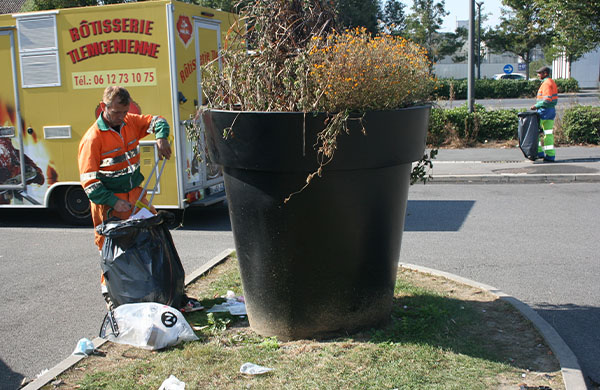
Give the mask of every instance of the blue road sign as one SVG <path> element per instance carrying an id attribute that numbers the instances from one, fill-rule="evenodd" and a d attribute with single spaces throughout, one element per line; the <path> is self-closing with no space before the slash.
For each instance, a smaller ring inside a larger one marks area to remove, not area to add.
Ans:
<path id="1" fill-rule="evenodd" d="M 509 64 L 505 65 L 503 69 L 506 74 L 509 74 L 513 72 L 513 66 Z"/>

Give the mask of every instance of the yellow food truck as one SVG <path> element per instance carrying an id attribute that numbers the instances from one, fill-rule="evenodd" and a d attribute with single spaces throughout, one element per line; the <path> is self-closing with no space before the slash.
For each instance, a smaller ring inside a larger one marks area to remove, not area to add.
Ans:
<path id="1" fill-rule="evenodd" d="M 200 65 L 218 58 L 221 43 L 235 18 L 234 14 L 171 0 L 152 1 L 13 14 L 0 16 L 0 207 L 55 207 L 68 222 L 78 224 L 91 223 L 89 202 L 80 184 L 77 160 L 78 146 L 83 135 L 99 115 L 103 90 L 110 85 L 120 85 L 128 88 L 133 100 L 129 112 L 164 116 L 171 126 L 174 155 L 166 164 L 159 183 L 150 182 L 148 188 L 156 208 L 182 209 L 191 205 L 209 205 L 225 200 L 222 175 L 217 167 L 211 164 L 206 153 L 200 161 L 194 158 L 193 147 L 186 134 L 186 126 L 192 122 L 202 98 Z M 148 178 L 158 156 L 154 138 L 151 134 L 140 143 L 140 164 L 144 176 Z M 197 148 L 203 154 L 206 150 L 201 136 Z"/>

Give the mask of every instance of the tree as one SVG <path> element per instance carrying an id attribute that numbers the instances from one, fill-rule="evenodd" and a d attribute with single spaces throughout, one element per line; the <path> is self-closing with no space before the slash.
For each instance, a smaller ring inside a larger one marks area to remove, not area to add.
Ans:
<path id="1" fill-rule="evenodd" d="M 481 37 L 485 37 L 485 30 L 482 30 L 482 26 L 485 21 L 488 20 L 488 14 L 484 12 L 482 14 L 481 9 L 484 4 L 482 0 L 481 2 L 476 2 L 477 7 L 475 21 L 475 36 L 477 41 L 477 45 L 475 48 L 475 58 L 474 58 L 477 69 L 477 79 L 480 79 L 480 67 L 482 60 L 485 55 L 485 45 L 482 45 Z"/>
<path id="2" fill-rule="evenodd" d="M 228 12 L 236 12 L 236 6 L 242 7 L 246 2 L 241 2 L 238 0 L 183 0 L 183 1 L 215 9 L 219 9 Z"/>
<path id="3" fill-rule="evenodd" d="M 399 35 L 403 33 L 407 28 L 407 21 L 404 9 L 406 5 L 397 0 L 388 0 L 385 4 L 381 17 L 381 19 L 383 22 L 383 26 L 385 31 L 393 35 Z"/>
<path id="4" fill-rule="evenodd" d="M 78 7 L 93 6 L 122 3 L 133 2 L 137 0 L 29 0 L 24 7 L 24 11 L 37 11 L 54 9 Z"/>
<path id="5" fill-rule="evenodd" d="M 444 17 L 449 14 L 445 10 L 445 4 L 444 0 L 437 1 L 433 0 L 414 0 L 411 14 L 408 18 L 407 27 L 408 36 L 414 41 L 423 46 L 427 51 L 428 56 L 431 61 L 435 62 L 446 56 L 455 54 L 463 46 L 466 41 L 467 35 L 465 29 L 457 29 L 455 33 L 441 33 L 438 31 L 441 27 Z"/>
<path id="6" fill-rule="evenodd" d="M 64 8 L 79 7 L 99 5 L 97 0 L 32 0 L 25 4 L 25 11 L 37 11 Z"/>
<path id="7" fill-rule="evenodd" d="M 92 6 L 123 3 L 141 1 L 145 0 L 29 0 L 26 6 L 26 11 L 34 11 L 54 9 L 77 7 Z M 236 3 L 240 0 L 182 0 L 185 2 L 222 10 L 230 12 L 234 12 Z"/>
<path id="8" fill-rule="evenodd" d="M 550 32 L 545 26 L 545 22 L 541 14 L 541 7 L 531 0 L 502 0 L 503 5 L 509 7 L 508 9 L 503 8 L 502 11 L 501 23 L 495 30 L 491 30 L 486 34 L 485 41 L 487 47 L 493 52 L 499 53 L 506 52 L 514 53 L 522 58 L 526 65 L 526 74 L 529 75 L 529 65 L 531 61 L 531 55 L 532 51 L 536 46 L 546 44 L 551 36 Z"/>
<path id="9" fill-rule="evenodd" d="M 445 3 L 443 0 L 434 4 L 434 0 L 414 0 L 412 8 L 412 13 L 409 18 L 408 25 L 412 39 L 429 50 L 433 43 L 433 37 L 441 27 L 444 17 L 449 14 L 444 9 Z"/>
<path id="10" fill-rule="evenodd" d="M 379 0 L 336 0 L 336 7 L 338 11 L 338 21 L 342 27 L 349 28 L 362 26 L 372 33 L 378 32 L 378 23 L 377 19 L 380 14 L 380 5 Z"/>
<path id="11" fill-rule="evenodd" d="M 439 42 L 436 53 L 437 58 L 442 58 L 446 56 L 452 56 L 453 62 L 461 62 L 466 60 L 466 55 L 454 55 L 457 51 L 464 47 L 465 44 L 468 40 L 468 30 L 462 27 L 458 27 L 454 33 L 441 33 L 442 37 L 438 40 Z"/>
<path id="12" fill-rule="evenodd" d="M 546 21 L 546 27 L 553 29 L 554 33 L 551 45 L 546 52 L 553 58 L 565 56 L 569 64 L 578 59 L 585 54 L 593 50 L 600 45 L 600 2 L 596 1 L 564 0 L 536 0 Z"/>

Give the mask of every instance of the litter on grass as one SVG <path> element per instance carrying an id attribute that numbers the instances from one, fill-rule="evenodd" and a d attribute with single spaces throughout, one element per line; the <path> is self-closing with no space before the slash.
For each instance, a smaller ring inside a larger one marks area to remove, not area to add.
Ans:
<path id="1" fill-rule="evenodd" d="M 233 291 L 228 291 L 225 297 L 227 302 L 215 305 L 206 311 L 209 313 L 220 312 L 228 312 L 232 315 L 236 315 L 241 316 L 247 315 L 244 298 L 243 296 L 238 296 L 236 297 Z"/>
<path id="2" fill-rule="evenodd" d="M 242 365 L 240 369 L 240 373 L 248 375 L 258 375 L 266 373 L 275 370 L 272 368 L 264 367 L 262 366 L 247 362 Z"/>
<path id="3" fill-rule="evenodd" d="M 159 389 L 160 390 L 185 390 L 185 382 L 181 381 L 173 375 L 170 375 L 161 385 Z"/>
<path id="4" fill-rule="evenodd" d="M 173 307 L 151 302 L 124 304 L 113 310 L 113 317 L 118 326 L 118 333 L 105 332 L 104 337 L 113 342 L 130 345 L 150 350 L 157 350 L 172 346 L 184 341 L 197 341 L 197 337 L 181 312 Z"/>
<path id="5" fill-rule="evenodd" d="M 78 342 L 75 349 L 72 354 L 73 355 L 83 356 L 87 357 L 92 354 L 94 353 L 95 349 L 94 345 L 92 341 L 86 338 L 81 338 Z"/>

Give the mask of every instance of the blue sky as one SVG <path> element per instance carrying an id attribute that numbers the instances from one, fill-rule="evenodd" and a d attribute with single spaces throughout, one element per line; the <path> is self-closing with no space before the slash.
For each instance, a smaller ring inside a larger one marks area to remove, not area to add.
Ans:
<path id="1" fill-rule="evenodd" d="M 468 20 L 469 16 L 469 0 L 445 0 L 445 10 L 451 13 L 445 18 L 441 31 L 454 31 L 456 27 L 456 20 Z M 484 23 L 483 27 L 492 27 L 497 25 L 500 21 L 501 12 L 500 11 L 502 5 L 500 0 L 475 0 L 479 2 L 484 1 L 481 10 L 482 14 L 488 14 L 488 20 Z M 400 0 L 406 5 L 405 10 L 407 14 L 411 12 L 411 8 L 413 4 L 413 0 Z M 475 13 L 477 9 L 475 6 Z"/>

